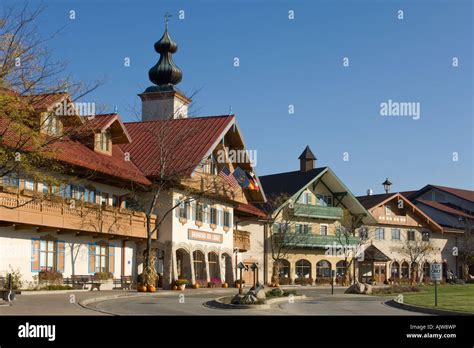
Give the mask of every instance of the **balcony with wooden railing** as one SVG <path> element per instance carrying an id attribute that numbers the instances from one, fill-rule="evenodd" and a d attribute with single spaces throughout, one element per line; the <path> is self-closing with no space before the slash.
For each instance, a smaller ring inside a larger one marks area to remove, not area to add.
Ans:
<path id="1" fill-rule="evenodd" d="M 298 203 L 294 203 L 292 210 L 294 216 L 301 217 L 312 218 L 337 220 L 343 218 L 343 211 L 341 207 L 324 206 L 304 204 Z"/>
<path id="2" fill-rule="evenodd" d="M 17 229 L 24 229 L 35 228 L 39 231 L 56 231 L 62 233 L 82 233 L 96 235 L 104 235 L 133 238 L 147 238 L 146 217 L 144 213 L 109 206 L 101 207 L 100 205 L 77 202 L 73 204 L 65 201 L 60 197 L 49 199 L 39 197 L 22 195 L 4 192 L 0 192 L 0 224 L 4 226 L 13 226 Z M 151 221 L 153 226 L 156 222 L 154 216 Z"/>
<path id="3" fill-rule="evenodd" d="M 239 230 L 234 230 L 233 235 L 234 245 L 234 249 L 238 249 L 240 253 L 241 252 L 244 252 L 250 250 L 251 245 L 250 244 L 250 232 Z"/>

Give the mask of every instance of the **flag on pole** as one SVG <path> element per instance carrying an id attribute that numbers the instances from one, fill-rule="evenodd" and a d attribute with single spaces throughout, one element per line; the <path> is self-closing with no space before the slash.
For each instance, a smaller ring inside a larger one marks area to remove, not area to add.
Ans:
<path id="1" fill-rule="evenodd" d="M 240 186 L 245 189 L 250 185 L 249 179 L 248 178 L 246 172 L 239 167 L 238 167 L 234 170 L 233 175 L 234 177 L 237 181 Z"/>
<path id="2" fill-rule="evenodd" d="M 224 166 L 220 172 L 219 172 L 218 176 L 222 178 L 225 183 L 229 185 L 233 188 L 238 188 L 239 186 L 239 184 L 234 177 L 227 166 L 225 164 Z"/>

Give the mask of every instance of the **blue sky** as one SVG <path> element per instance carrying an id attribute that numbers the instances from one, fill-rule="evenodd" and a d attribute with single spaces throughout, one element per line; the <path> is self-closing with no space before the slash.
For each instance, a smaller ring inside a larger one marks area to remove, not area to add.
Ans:
<path id="1" fill-rule="evenodd" d="M 382 192 L 382 183 L 387 176 L 394 183 L 393 190 L 407 190 L 433 184 L 473 189 L 473 12 L 472 1 L 438 0 L 380 1 L 372 0 L 350 1 L 218 1 L 72 0 L 64 1 L 50 0 L 40 24 L 41 31 L 47 34 L 64 25 L 63 33 L 49 44 L 56 58 L 68 61 L 68 72 L 79 80 L 92 81 L 103 77 L 106 83 L 86 100 L 108 105 L 111 112 L 116 105 L 125 121 L 134 119 L 129 110 L 140 106 L 137 94 L 149 86 L 148 70 L 160 58 L 152 48 L 163 32 L 163 14 L 168 11 L 173 15 L 169 25 L 171 36 L 180 46 L 173 60 L 183 71 L 183 81 L 177 86 L 188 95 L 200 90 L 194 98 L 194 112 L 199 115 L 227 114 L 230 106 L 236 115 L 248 148 L 258 150 L 257 174 L 261 175 L 299 169 L 298 156 L 308 144 L 317 157 L 317 166 L 330 166 L 355 194 L 364 194 L 369 187 L 376 193 Z M 389 100 L 420 103 L 421 116 L 418 121 L 408 117 L 380 117 L 380 104 Z M 350 67 L 342 67 L 342 57 L 349 57 Z M 69 10 L 76 10 L 76 20 L 69 20 Z M 124 57 L 131 57 L 131 67 L 124 67 Z M 459 67 L 452 67 L 452 57 L 459 57 Z M 294 10 L 295 20 L 288 20 L 288 10 Z M 185 20 L 178 19 L 179 10 L 185 10 Z M 234 67 L 233 57 L 240 58 L 240 67 Z M 397 19 L 397 12 L 404 10 L 404 20 Z M 289 104 L 294 105 L 295 114 L 288 114 Z M 453 162 L 453 152 L 458 152 L 459 160 Z M 349 153 L 349 161 L 342 160 L 345 152 Z"/>

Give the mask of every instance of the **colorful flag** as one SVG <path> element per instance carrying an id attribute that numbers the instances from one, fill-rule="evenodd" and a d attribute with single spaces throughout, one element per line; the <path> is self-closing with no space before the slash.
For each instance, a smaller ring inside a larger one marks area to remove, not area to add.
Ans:
<path id="1" fill-rule="evenodd" d="M 217 176 L 221 177 L 224 181 L 224 182 L 231 186 L 233 188 L 237 188 L 239 184 L 231 173 L 229 169 L 225 164 L 224 166 Z"/>
<path id="2" fill-rule="evenodd" d="M 239 167 L 238 167 L 234 170 L 233 174 L 239 185 L 244 189 L 248 187 L 250 183 L 248 178 L 246 172 Z"/>
<path id="3" fill-rule="evenodd" d="M 252 172 L 247 172 L 247 173 L 249 180 L 249 188 L 250 190 L 254 190 L 259 191 L 259 187 L 257 179 L 254 173 Z"/>

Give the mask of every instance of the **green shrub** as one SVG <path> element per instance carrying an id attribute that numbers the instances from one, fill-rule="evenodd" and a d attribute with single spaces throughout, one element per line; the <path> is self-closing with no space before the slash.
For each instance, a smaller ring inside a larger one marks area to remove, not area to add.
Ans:
<path id="1" fill-rule="evenodd" d="M 63 283 L 63 277 L 62 273 L 56 271 L 48 270 L 43 270 L 38 273 L 38 279 L 40 284 L 46 283 L 47 284 L 54 284 L 58 285 Z"/>

